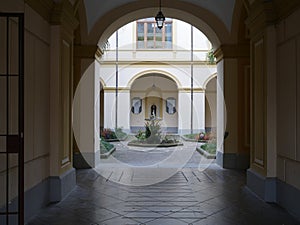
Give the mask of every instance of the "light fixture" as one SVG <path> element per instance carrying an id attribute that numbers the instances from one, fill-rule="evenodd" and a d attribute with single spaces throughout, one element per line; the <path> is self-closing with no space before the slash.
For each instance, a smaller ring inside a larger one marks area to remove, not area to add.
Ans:
<path id="1" fill-rule="evenodd" d="M 165 17 L 162 12 L 161 9 L 161 0 L 158 2 L 160 3 L 159 6 L 159 11 L 155 18 L 157 25 L 157 26 L 159 29 L 163 28 L 164 23 L 165 19 Z"/>

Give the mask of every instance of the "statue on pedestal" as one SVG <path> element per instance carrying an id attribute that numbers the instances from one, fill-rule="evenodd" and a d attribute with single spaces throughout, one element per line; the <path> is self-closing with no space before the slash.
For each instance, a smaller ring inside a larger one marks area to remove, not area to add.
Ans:
<path id="1" fill-rule="evenodd" d="M 151 117 L 154 117 L 155 119 L 156 115 L 156 108 L 157 110 L 156 105 L 153 104 L 151 107 Z"/>

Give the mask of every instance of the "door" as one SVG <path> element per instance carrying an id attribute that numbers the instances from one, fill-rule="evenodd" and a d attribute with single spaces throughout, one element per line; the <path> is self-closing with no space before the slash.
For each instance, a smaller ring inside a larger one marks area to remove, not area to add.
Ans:
<path id="1" fill-rule="evenodd" d="M 24 135 L 24 46 L 24 14 L 16 13 L 0 13 L 0 225 L 24 225 L 24 143 L 23 139 Z"/>

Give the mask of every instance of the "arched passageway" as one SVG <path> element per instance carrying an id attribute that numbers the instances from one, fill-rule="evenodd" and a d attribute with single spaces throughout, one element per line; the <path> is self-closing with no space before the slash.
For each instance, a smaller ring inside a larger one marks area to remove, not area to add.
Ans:
<path id="1" fill-rule="evenodd" d="M 238 138 L 241 134 L 236 131 L 236 126 L 246 126 L 235 120 L 238 114 L 244 113 L 242 107 L 235 108 L 236 103 L 233 98 L 227 97 L 242 91 L 235 85 L 230 89 L 226 89 L 224 94 L 222 85 L 229 83 L 229 77 L 224 75 L 231 72 L 234 80 L 238 80 L 238 71 L 232 69 L 235 65 L 246 66 L 241 64 L 240 58 L 245 58 L 243 63 L 248 62 L 247 59 L 249 51 L 245 50 L 248 46 L 244 34 L 245 28 L 242 21 L 246 14 L 243 5 L 240 1 L 227 3 L 226 10 L 233 12 L 225 21 L 220 20 L 221 16 L 212 15 L 210 10 L 202 6 L 196 5 L 199 11 L 194 10 L 195 5 L 186 2 L 174 1 L 173 3 L 167 2 L 164 7 L 164 11 L 167 16 L 183 20 L 200 29 L 208 38 L 211 42 L 216 54 L 218 61 L 217 74 L 218 72 L 218 83 L 220 87 L 220 92 L 217 96 L 218 112 L 216 112 L 217 122 L 215 123 L 222 124 L 216 132 L 218 147 L 217 162 L 222 166 L 228 168 L 248 168 L 249 162 L 249 147 L 243 147 L 243 154 L 239 154 L 238 142 Z M 93 7 L 87 3 L 85 10 L 81 9 L 78 12 L 79 18 L 86 18 L 81 21 L 81 26 L 77 33 L 78 48 L 90 48 L 96 44 L 98 49 L 100 49 L 96 55 L 101 52 L 101 47 L 106 41 L 111 34 L 125 24 L 136 19 L 152 16 L 154 11 L 156 10 L 153 2 L 140 1 L 139 4 L 129 3 L 114 9 L 113 13 L 108 11 L 106 14 L 95 14 L 93 19 L 89 18 L 89 10 Z M 116 123 L 111 120 L 113 114 L 119 114 L 113 113 L 115 106 L 109 101 L 105 101 L 109 104 L 110 111 L 110 115 L 104 119 L 105 126 L 114 127 Z M 129 87 L 123 87 L 119 91 L 121 98 L 120 102 L 131 105 L 131 99 L 125 96 Z M 193 122 L 186 120 L 182 124 L 183 133 L 193 132 Z M 125 127 L 129 131 L 130 117 L 126 118 L 118 122 L 117 126 Z M 229 131 L 231 140 L 224 144 L 224 135 L 225 131 Z M 235 109 L 227 116 L 224 101 L 225 96 L 226 105 Z M 196 92 L 200 97 L 195 97 L 196 101 L 200 99 L 204 87 L 200 87 Z M 205 130 L 204 116 L 206 112 L 203 112 L 203 124 L 195 132 Z M 131 108 L 122 105 L 126 115 L 130 115 Z M 108 16 L 111 18 L 109 23 L 99 22 Z M 238 53 L 235 57 L 230 56 L 231 49 Z M 194 121 L 201 123 L 201 116 L 195 117 Z M 110 89 L 108 94 L 112 96 L 112 89 Z M 130 12 L 126 11 L 126 7 L 131 8 Z M 203 109 L 205 106 L 205 100 L 203 99 Z M 185 90 L 185 85 L 183 85 L 182 90 Z M 238 163 L 238 161 L 243 161 L 243 163 Z M 233 50 L 239 48 L 239 51 Z M 198 12 L 202 12 L 201 16 Z"/>
<path id="2" fill-rule="evenodd" d="M 178 113 L 180 109 L 178 109 L 178 88 L 176 84 L 172 79 L 161 74 L 146 74 L 136 79 L 132 84 L 130 90 L 131 99 L 132 99 L 130 119 L 130 128 L 131 132 L 136 133 L 140 130 L 143 130 L 144 128 L 145 119 L 155 116 L 161 119 L 162 132 L 173 133 L 178 133 Z"/>
<path id="3" fill-rule="evenodd" d="M 224 1 L 214 0 L 205 1 L 187 0 L 162 0 L 162 10 L 165 16 L 183 20 L 202 30 L 212 43 L 214 54 L 217 59 L 217 84 L 221 91 L 217 93 L 217 132 L 218 140 L 217 163 L 224 168 L 246 169 L 250 166 L 247 172 L 247 186 L 265 201 L 277 203 L 300 218 L 300 211 L 298 205 L 300 197 L 299 170 L 300 166 L 299 151 L 300 130 L 299 99 L 299 45 L 300 25 L 299 0 L 228 0 Z M 32 199 L 39 195 L 37 201 L 25 201 L 26 221 L 40 209 L 50 203 L 62 200 L 76 186 L 76 173 L 73 167 L 73 154 L 76 147 L 72 138 L 72 120 L 81 116 L 71 114 L 72 103 L 82 115 L 87 113 L 89 120 L 82 120 L 81 133 L 88 137 L 88 141 L 79 140 L 78 144 L 96 166 L 100 147 L 96 134 L 100 128 L 93 123 L 100 118 L 99 106 L 94 100 L 98 96 L 99 76 L 93 76 L 86 80 L 92 84 L 91 88 L 82 90 L 88 96 L 86 101 L 73 104 L 72 98 L 75 94 L 80 80 L 87 72 L 96 75 L 102 69 L 97 62 L 103 53 L 103 44 L 112 33 L 129 22 L 146 17 L 154 17 L 158 10 L 158 2 L 145 0 L 134 1 L 130 0 L 101 1 L 81 0 L 52 0 L 38 1 L 12 0 L 0 2 L 1 19 L 0 50 L 3 59 L 0 65 L 2 91 L 11 84 L 6 79 L 8 73 L 17 72 L 16 36 L 23 33 L 16 30 L 16 20 L 8 20 L 3 12 L 18 12 L 24 15 L 24 81 L 25 86 L 24 91 L 24 132 L 17 137 L 1 138 L 1 150 L 9 150 L 13 155 L 18 150 L 14 147 L 17 141 L 24 139 L 25 199 Z M 244 176 L 238 184 L 237 172 L 224 170 L 217 167 L 216 173 L 204 174 L 205 186 L 216 193 L 213 185 L 221 184 L 220 189 L 229 188 L 227 194 L 235 191 L 238 195 L 229 195 L 231 199 L 221 199 L 230 205 L 235 197 L 246 196 L 240 187 L 244 185 Z M 282 214 L 277 209 L 271 213 L 277 217 L 265 217 L 265 213 L 257 212 L 257 208 L 269 211 L 270 207 L 255 201 L 250 211 L 249 224 L 256 218 L 260 224 L 273 223 L 297 223 L 289 219 L 282 221 L 277 216 Z M 0 203 L 6 198 L 6 206 L 0 207 L 6 215 L 0 217 L 1 223 L 11 216 L 8 211 L 14 208 L 16 182 L 5 182 L 12 186 L 9 195 L 1 195 Z M 1 174 L 16 175 L 18 171 L 16 164 L 2 154 L 1 161 Z M 96 213 L 85 212 L 89 217 L 88 221 L 81 222 L 77 203 L 74 212 L 70 214 L 70 209 L 66 214 L 72 223 L 94 223 L 99 221 L 91 220 Z M 108 194 L 114 194 L 113 205 L 121 207 L 122 202 L 115 199 L 122 190 L 114 192 L 105 192 L 105 195 L 95 199 L 98 189 L 93 197 L 99 204 L 99 198 L 107 207 Z M 93 182 L 108 183 L 93 174 L 79 174 L 78 177 L 89 177 L 81 183 L 93 186 Z M 220 220 L 208 221 L 213 223 L 224 222 L 229 213 L 217 211 L 221 214 L 212 213 L 214 218 L 219 215 Z M 10 122 L 5 114 L 11 114 L 2 110 L 1 125 Z M 180 172 L 180 179 L 188 180 L 192 177 L 199 181 L 192 172 L 187 177 Z M 230 133 L 224 143 L 224 131 Z M 171 182 L 167 182 L 158 188 L 166 188 Z M 2 94 L 3 103 L 10 98 Z M 220 203 L 218 199 L 208 205 L 215 205 Z M 105 191 L 113 189 L 116 185 L 110 185 Z M 130 106 L 130 98 L 128 98 L 124 103 Z M 185 91 L 185 84 L 181 83 L 183 87 L 178 91 Z M 122 91 L 130 91 L 124 84 Z M 216 177 L 216 182 L 210 182 L 212 177 Z M 249 211 L 245 210 L 243 215 L 249 215 Z M 240 212 L 243 206 L 236 205 Z M 112 92 L 108 87 L 103 91 Z M 204 191 L 205 197 L 211 194 Z M 223 105 L 225 99 L 227 111 Z M 153 185 L 150 191 L 158 187 Z M 23 184 L 18 187 L 23 191 Z M 69 205 L 68 201 L 61 204 Z M 236 189 L 231 189 L 237 183 Z M 37 225 L 45 222 L 38 221 Z M 2 176 L 3 181 L 8 178 Z M 11 34 L 11 39 L 6 37 Z"/>

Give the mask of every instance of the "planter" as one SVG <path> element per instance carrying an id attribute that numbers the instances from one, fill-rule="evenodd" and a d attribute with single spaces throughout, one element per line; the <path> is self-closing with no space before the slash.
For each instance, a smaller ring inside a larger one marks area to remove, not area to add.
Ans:
<path id="1" fill-rule="evenodd" d="M 102 139 L 107 142 L 112 142 L 125 141 L 128 137 L 128 135 L 126 135 L 126 136 L 122 138 L 112 139 Z"/>
<path id="2" fill-rule="evenodd" d="M 182 135 L 181 137 L 184 141 L 193 142 L 207 143 L 207 140 L 201 140 L 191 139 L 186 137 Z"/>
<path id="3" fill-rule="evenodd" d="M 111 150 L 105 153 L 100 153 L 100 157 L 101 159 L 105 159 L 109 157 L 116 149 L 114 146 Z"/>
<path id="4" fill-rule="evenodd" d="M 202 155 L 206 158 L 209 159 L 216 159 L 216 155 L 215 154 L 211 154 L 202 149 L 200 148 L 202 147 L 197 147 L 196 150 Z"/>
<path id="5" fill-rule="evenodd" d="M 144 147 L 170 147 L 183 146 L 183 143 L 179 142 L 180 143 L 166 143 L 156 144 L 144 143 L 130 142 L 129 141 L 128 146 Z"/>

